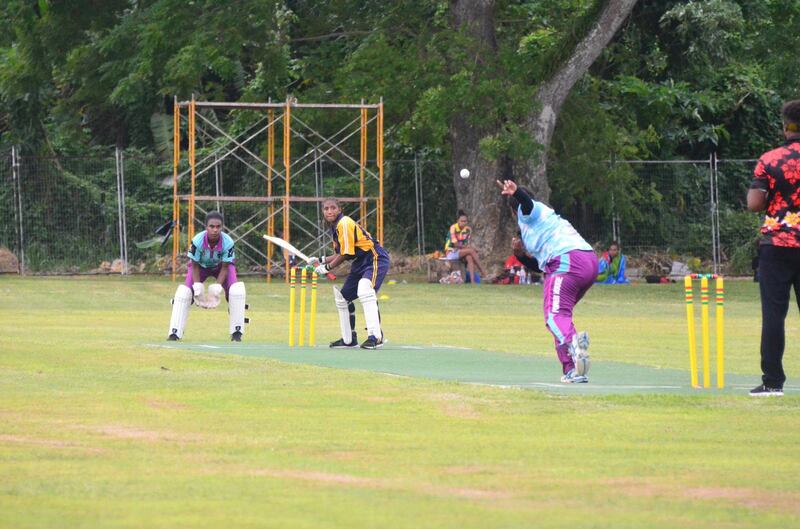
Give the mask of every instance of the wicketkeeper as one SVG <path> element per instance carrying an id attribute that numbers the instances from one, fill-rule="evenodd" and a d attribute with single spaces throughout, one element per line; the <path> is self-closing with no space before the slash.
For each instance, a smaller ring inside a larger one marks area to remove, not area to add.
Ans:
<path id="1" fill-rule="evenodd" d="M 167 340 L 174 341 L 182 339 L 190 307 L 193 303 L 202 308 L 210 309 L 218 306 L 223 292 L 228 303 L 231 341 L 240 341 L 244 332 L 246 301 L 245 284 L 237 280 L 234 245 L 233 239 L 227 234 L 222 232 L 223 218 L 219 212 L 213 211 L 207 214 L 205 223 L 206 229 L 195 236 L 192 240 L 188 254 L 189 260 L 185 282 L 176 289 Z M 205 290 L 204 281 L 211 276 L 217 280 Z"/>

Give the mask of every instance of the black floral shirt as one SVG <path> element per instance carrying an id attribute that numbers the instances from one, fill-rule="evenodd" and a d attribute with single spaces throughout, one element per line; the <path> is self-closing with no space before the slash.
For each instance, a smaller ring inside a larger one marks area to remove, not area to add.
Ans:
<path id="1" fill-rule="evenodd" d="M 754 179 L 749 188 L 767 191 L 768 204 L 765 218 L 761 228 L 762 237 L 761 244 L 788 247 L 800 248 L 800 137 L 789 140 L 781 147 L 767 152 L 761 156 L 754 171 Z"/>

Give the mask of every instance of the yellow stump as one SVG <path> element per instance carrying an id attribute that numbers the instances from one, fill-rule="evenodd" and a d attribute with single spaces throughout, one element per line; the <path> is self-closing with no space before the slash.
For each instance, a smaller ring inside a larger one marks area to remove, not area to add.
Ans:
<path id="1" fill-rule="evenodd" d="M 708 304 L 709 300 L 708 287 L 708 277 L 704 275 L 701 279 L 701 315 L 702 337 L 703 369 L 703 388 L 709 388 L 711 384 L 710 369 L 710 340 L 709 317 L 709 309 Z"/>
<path id="2" fill-rule="evenodd" d="M 309 322 L 309 346 L 315 346 L 315 325 L 316 315 L 317 293 L 318 274 L 315 272 L 311 272 L 311 296 Z"/>
<path id="3" fill-rule="evenodd" d="M 717 365 L 717 387 L 721 389 L 724 388 L 724 280 L 720 275 L 716 280 L 716 343 Z"/>
<path id="4" fill-rule="evenodd" d="M 698 387 L 698 379 L 696 345 L 695 325 L 693 299 L 693 285 L 691 276 L 687 275 L 684 279 L 685 291 L 685 298 L 687 318 L 688 328 L 689 350 L 691 383 L 693 387 Z"/>
<path id="5" fill-rule="evenodd" d="M 296 291 L 295 293 L 296 279 L 296 269 L 291 267 L 290 274 L 290 290 L 289 313 L 289 347 L 294 346 L 294 331 L 295 311 Z"/>
<path id="6" fill-rule="evenodd" d="M 307 271 L 307 270 L 304 266 L 301 270 L 300 293 L 299 321 L 298 332 L 298 345 L 303 347 L 305 340 L 305 323 L 306 301 Z"/>

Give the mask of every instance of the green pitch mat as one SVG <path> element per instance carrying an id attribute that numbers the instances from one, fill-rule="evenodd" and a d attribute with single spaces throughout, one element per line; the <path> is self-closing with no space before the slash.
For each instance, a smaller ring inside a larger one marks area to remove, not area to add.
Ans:
<path id="1" fill-rule="evenodd" d="M 760 381 L 755 376 L 726 375 L 726 389 L 692 389 L 688 370 L 662 369 L 628 363 L 605 361 L 593 359 L 589 384 L 566 385 L 559 382 L 560 371 L 557 359 L 541 356 L 519 355 L 445 346 L 417 346 L 388 344 L 381 349 L 370 351 L 359 349 L 331 349 L 327 347 L 289 347 L 284 345 L 243 343 L 226 344 L 169 343 L 152 346 L 217 354 L 234 354 L 332 368 L 362 370 L 397 376 L 417 377 L 507 387 L 538 389 L 561 393 L 575 393 L 589 395 L 627 393 L 679 393 L 683 394 L 744 393 Z M 784 388 L 789 392 L 800 388 Z M 716 382 L 712 371 L 712 386 Z"/>

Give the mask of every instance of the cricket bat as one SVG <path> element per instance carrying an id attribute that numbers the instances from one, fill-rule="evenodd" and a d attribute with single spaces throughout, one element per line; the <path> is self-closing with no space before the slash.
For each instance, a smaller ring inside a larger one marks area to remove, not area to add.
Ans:
<path id="1" fill-rule="evenodd" d="M 290 243 L 280 238 L 264 234 L 263 238 L 284 249 L 304 261 L 308 264 L 311 265 L 312 260 L 306 255 Z M 325 276 L 331 280 L 335 280 L 336 276 L 329 272 Z"/>

